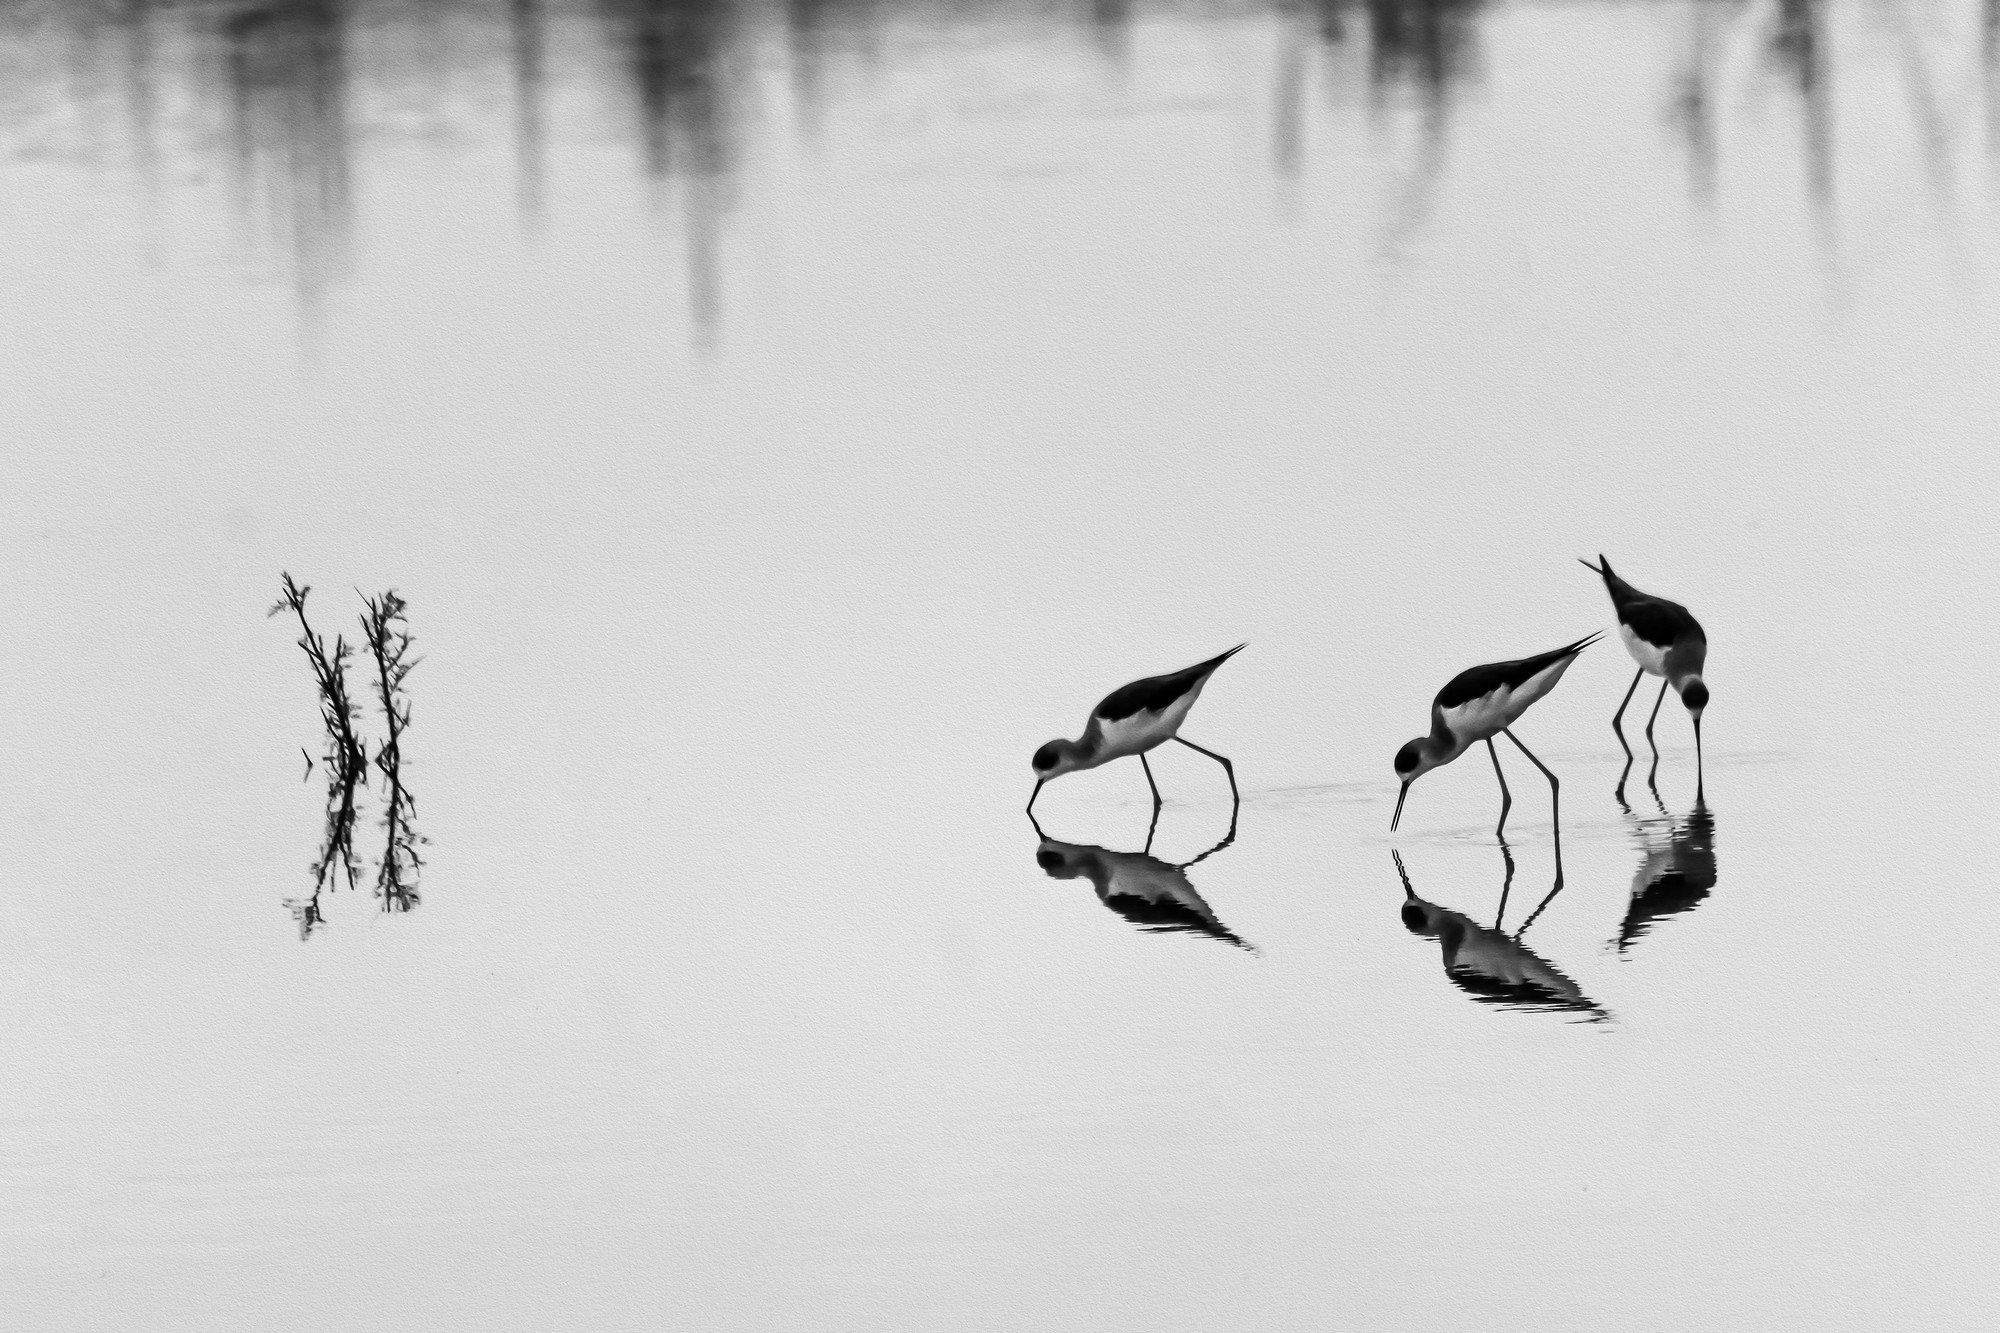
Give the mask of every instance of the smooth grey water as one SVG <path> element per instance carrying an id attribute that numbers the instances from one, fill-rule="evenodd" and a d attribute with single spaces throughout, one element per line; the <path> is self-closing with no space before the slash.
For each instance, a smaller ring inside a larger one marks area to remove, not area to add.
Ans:
<path id="1" fill-rule="evenodd" d="M 1967 3 L 1172 5 L 282 3 L 9 5 L 0 21 L 0 720 L 0 1051 L 0 1316 L 21 1329 L 1985 1329 L 1999 1308 L 1990 916 L 2000 164 L 1995 10 Z M 1555 898 L 1546 785 L 1515 755 L 1508 849 L 1483 755 L 1425 777 L 1392 838 L 1390 759 L 1451 673 L 1608 627 L 1608 602 L 1574 558 L 1604 552 L 1639 586 L 1687 602 L 1711 636 L 1705 806 L 1697 812 L 1686 714 L 1661 713 L 1660 801 L 1619 775 L 1608 720 L 1632 673 L 1614 641 L 1592 648 L 1518 731 L 1564 778 L 1564 889 Z M 417 911 L 339 890 L 306 943 L 283 904 L 308 889 L 323 796 L 312 680 L 274 601 L 281 570 L 309 583 L 318 625 L 354 636 L 361 592 L 402 591 L 420 652 L 405 772 L 429 846 Z M 1153 765 L 1170 799 L 1148 861 L 1145 779 L 1130 760 L 1053 784 L 1036 809 L 1058 861 L 1023 817 L 1031 753 L 1113 687 L 1243 642 L 1186 727 L 1235 761 L 1246 799 L 1230 846 L 1228 793 L 1214 764 L 1177 747 Z"/>

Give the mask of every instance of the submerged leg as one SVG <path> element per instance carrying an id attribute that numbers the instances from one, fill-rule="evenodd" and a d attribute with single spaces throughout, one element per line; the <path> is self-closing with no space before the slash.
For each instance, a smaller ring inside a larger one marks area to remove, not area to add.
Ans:
<path id="1" fill-rule="evenodd" d="M 1558 853 L 1556 861 L 1557 872 L 1555 881 L 1550 891 L 1544 898 L 1529 914 L 1522 924 L 1514 933 L 1514 937 L 1517 941 L 1525 931 L 1541 914 L 1563 888 L 1563 881 L 1560 854 Z"/>
<path id="2" fill-rule="evenodd" d="M 1187 741 L 1176 735 L 1174 739 L 1185 746 L 1215 760 L 1223 766 L 1232 794 L 1232 818 L 1229 837 L 1233 838 L 1235 832 L 1238 811 L 1240 807 L 1240 795 L 1233 775 L 1233 765 L 1230 760 L 1219 754 Z"/>
<path id="3" fill-rule="evenodd" d="M 1504 733 L 1542 772 L 1551 784 L 1552 814 L 1557 871 L 1556 878 L 1556 889 L 1562 886 L 1562 868 L 1560 846 L 1559 781 L 1554 773 L 1550 770 L 1512 733 L 1511 729 L 1506 729 Z"/>
<path id="4" fill-rule="evenodd" d="M 1502 839 L 1500 844 L 1505 864 L 1505 874 L 1500 902 L 1495 918 L 1493 929 L 1497 931 L 1501 929 L 1511 890 L 1511 885 L 1516 869 L 1509 845 Z"/>
<path id="5" fill-rule="evenodd" d="M 1500 785 L 1503 801 L 1499 822 L 1496 827 L 1496 837 L 1503 835 L 1505 822 L 1511 806 L 1511 794 L 1505 781 L 1504 774 L 1497 757 L 1497 750 L 1489 737 L 1486 742 L 1496 775 Z"/>

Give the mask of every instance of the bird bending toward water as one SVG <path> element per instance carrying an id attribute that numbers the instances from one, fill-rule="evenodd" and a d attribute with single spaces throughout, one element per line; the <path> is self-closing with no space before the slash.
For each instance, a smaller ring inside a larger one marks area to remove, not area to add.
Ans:
<path id="1" fill-rule="evenodd" d="M 1601 636 L 1594 634 L 1560 649 L 1523 659 L 1474 667 L 1453 678 L 1433 699 L 1431 735 L 1411 740 L 1397 753 L 1393 765 L 1402 785 L 1391 827 L 1396 829 L 1409 786 L 1422 774 L 1455 760 L 1475 743 L 1485 741 L 1502 791 L 1503 803 L 1496 835 L 1502 832 L 1512 800 L 1491 737 L 1504 733 L 1551 782 L 1553 816 L 1558 817 L 1555 835 L 1560 868 L 1559 783 L 1556 777 L 1510 730 L 1511 725 L 1534 702 L 1550 691 L 1579 653 Z"/>
<path id="2" fill-rule="evenodd" d="M 1232 793 L 1232 837 L 1240 801 L 1230 760 L 1175 734 L 1210 676 L 1224 662 L 1247 645 L 1240 644 L 1221 655 L 1177 672 L 1135 681 L 1111 693 L 1094 708 L 1080 740 L 1056 739 L 1038 748 L 1031 761 L 1038 782 L 1027 806 L 1030 815 L 1041 788 L 1050 780 L 1067 773 L 1096 767 L 1127 755 L 1139 755 L 1152 793 L 1155 819 L 1162 801 L 1144 754 L 1172 738 L 1223 765 Z"/>
<path id="3" fill-rule="evenodd" d="M 1701 675 L 1705 663 L 1706 641 L 1703 629 L 1683 605 L 1640 592 L 1614 573 L 1602 553 L 1598 565 L 1578 561 L 1601 576 L 1613 603 L 1622 641 L 1639 668 L 1613 719 L 1614 730 L 1627 757 L 1627 773 L 1634 757 L 1622 731 L 1621 720 L 1641 678 L 1648 673 L 1664 678 L 1645 732 L 1657 766 L 1658 752 L 1653 740 L 1654 723 L 1668 687 L 1674 688 L 1691 715 L 1697 747 L 1698 789 L 1701 781 L 1701 717 L 1710 696 Z M 1619 791 L 1623 789 L 1625 775 L 1621 773 Z"/>

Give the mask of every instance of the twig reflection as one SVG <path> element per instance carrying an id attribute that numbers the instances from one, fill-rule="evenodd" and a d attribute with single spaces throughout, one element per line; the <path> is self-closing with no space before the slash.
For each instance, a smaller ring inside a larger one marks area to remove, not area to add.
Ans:
<path id="1" fill-rule="evenodd" d="M 286 900 L 305 939 L 323 920 L 321 898 L 337 866 L 351 888 L 357 886 L 361 870 L 353 844 L 358 789 L 367 783 L 368 756 L 355 728 L 360 714 L 347 689 L 346 670 L 356 651 L 338 635 L 330 648 L 322 635 L 314 631 L 307 620 L 305 605 L 311 586 L 299 586 L 284 572 L 281 598 L 267 613 L 273 617 L 289 609 L 296 615 L 302 631 L 298 644 L 309 660 L 318 694 L 326 745 L 322 760 L 328 782 L 324 832 L 318 857 L 310 868 L 314 887 L 307 898 Z"/>
<path id="2" fill-rule="evenodd" d="M 417 848 L 426 840 L 415 830 L 415 800 L 402 778 L 402 736 L 411 723 L 411 704 L 403 688 L 406 676 L 421 661 L 408 656 L 413 642 L 408 632 L 404 600 L 392 590 L 367 601 L 362 623 L 376 669 L 375 691 L 386 720 L 387 737 L 378 747 L 375 763 L 386 780 L 385 843 L 378 870 L 376 891 L 385 911 L 409 911 L 420 903 L 417 881 L 423 862 Z"/>
<path id="3" fill-rule="evenodd" d="M 311 590 L 283 574 L 281 599 L 269 610 L 272 616 L 290 609 L 302 628 L 299 644 L 311 665 L 319 698 L 326 749 L 321 761 L 328 783 L 324 833 L 318 857 L 311 867 L 312 889 L 305 897 L 285 900 L 305 940 L 325 921 L 323 895 L 337 875 L 345 878 L 349 890 L 358 887 L 363 862 L 353 846 L 360 788 L 368 783 L 368 745 L 359 732 L 360 710 L 349 690 L 346 674 L 358 651 L 338 635 L 331 646 L 309 625 L 304 604 Z M 418 879 L 424 862 L 418 849 L 428 841 L 415 828 L 415 799 L 403 779 L 403 738 L 412 721 L 412 708 L 403 684 L 420 659 L 409 656 L 413 642 L 408 630 L 403 599 L 394 590 L 366 598 L 361 622 L 373 669 L 375 696 L 385 716 L 386 737 L 377 746 L 373 764 L 385 780 L 384 843 L 374 890 L 385 912 L 407 912 L 419 904 Z M 309 780 L 315 764 L 307 751 L 304 779 Z"/>

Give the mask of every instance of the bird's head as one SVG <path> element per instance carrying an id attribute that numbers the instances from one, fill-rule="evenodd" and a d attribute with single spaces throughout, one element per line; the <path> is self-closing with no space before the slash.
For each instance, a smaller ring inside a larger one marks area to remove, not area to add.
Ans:
<path id="1" fill-rule="evenodd" d="M 1393 765 L 1401 784 L 1395 815 L 1392 819 L 1392 832 L 1399 822 L 1401 809 L 1409 786 L 1421 775 L 1443 762 L 1443 754 L 1433 738 L 1428 736 L 1414 739 L 1401 748 L 1394 758 Z"/>
<path id="2" fill-rule="evenodd" d="M 1698 720 L 1701 716 L 1709 700 L 1709 692 L 1703 681 L 1698 677 L 1692 677 L 1681 684 L 1680 693 L 1683 703 L 1693 717 Z"/>
<path id="3" fill-rule="evenodd" d="M 1044 782 L 1082 767 L 1087 753 L 1082 745 L 1068 739 L 1056 739 L 1045 744 L 1033 754 L 1031 765 L 1038 781 Z"/>

